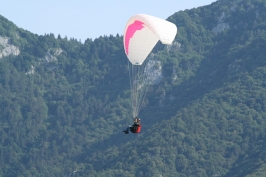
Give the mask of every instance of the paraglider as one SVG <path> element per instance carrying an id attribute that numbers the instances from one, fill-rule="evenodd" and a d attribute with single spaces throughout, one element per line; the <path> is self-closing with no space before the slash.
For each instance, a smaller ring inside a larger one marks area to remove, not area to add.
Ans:
<path id="1" fill-rule="evenodd" d="M 132 126 L 128 126 L 126 130 L 122 131 L 126 134 L 130 133 L 128 132 L 131 131 L 133 133 L 140 133 L 141 129 L 141 125 L 140 118 L 136 117 L 135 116 L 134 122 Z"/>
<path id="2" fill-rule="evenodd" d="M 160 40 L 164 44 L 171 44 L 176 36 L 177 30 L 176 25 L 168 21 L 152 16 L 144 14 L 138 14 L 131 17 L 128 21 L 125 28 L 123 41 L 124 43 L 124 49 L 128 59 L 130 85 L 133 117 L 136 118 L 138 115 L 143 103 L 143 101 L 147 92 L 148 85 L 150 84 L 149 77 L 149 72 L 146 67 L 148 62 L 147 59 L 148 56 L 156 44 Z"/>

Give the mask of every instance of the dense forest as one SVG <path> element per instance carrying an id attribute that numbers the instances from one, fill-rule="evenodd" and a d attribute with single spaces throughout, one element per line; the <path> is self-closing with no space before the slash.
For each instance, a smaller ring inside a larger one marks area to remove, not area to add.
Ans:
<path id="1" fill-rule="evenodd" d="M 130 99 L 130 90 L 128 74 L 128 61 L 123 48 L 123 36 L 101 36 L 94 40 L 88 39 L 83 43 L 73 38 L 54 36 L 53 34 L 37 35 L 20 28 L 0 14 L 0 177 L 86 177 L 132 177 L 136 176 L 157 177 L 264 177 L 266 173 L 266 59 L 266 0 L 218 0 L 210 5 L 174 13 L 166 19 L 176 24 L 178 32 L 173 45 L 166 47 L 159 43 L 152 52 L 151 60 L 156 61 L 162 67 L 157 73 L 160 80 L 151 86 L 140 114 L 143 129 L 139 135 L 130 134 L 126 135 L 121 131 L 132 122 Z"/>

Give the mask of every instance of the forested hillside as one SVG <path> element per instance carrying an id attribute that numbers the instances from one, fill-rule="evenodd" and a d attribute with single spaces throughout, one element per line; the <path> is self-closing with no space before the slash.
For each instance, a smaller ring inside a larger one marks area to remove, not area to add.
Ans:
<path id="1" fill-rule="evenodd" d="M 140 113 L 143 129 L 139 135 L 126 135 L 121 131 L 132 122 L 128 73 L 128 62 L 124 52 L 122 36 L 103 36 L 94 40 L 88 39 L 83 43 L 71 38 L 56 36 L 52 34 L 37 35 L 18 27 L 3 16 L 0 17 L 0 177 L 47 177 L 69 176 L 114 177 L 120 176 L 129 177 L 137 176 L 154 177 L 205 177 L 210 176 L 233 177 L 263 177 L 266 173 L 266 80 L 266 20 L 266 0 L 218 0 L 210 5 L 174 13 L 167 19 L 176 24 L 178 31 L 174 44 L 168 47 L 158 44 L 155 48 L 151 60 L 156 61 L 162 69 L 157 70 L 158 82 L 153 84 L 148 92 L 145 104 Z"/>

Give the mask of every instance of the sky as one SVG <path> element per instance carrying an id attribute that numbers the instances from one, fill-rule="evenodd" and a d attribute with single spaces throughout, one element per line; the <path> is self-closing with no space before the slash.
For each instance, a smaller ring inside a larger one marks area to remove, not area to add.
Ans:
<path id="1" fill-rule="evenodd" d="M 190 9 L 211 4 L 217 0 L 0 0 L 0 14 L 15 24 L 19 27 L 36 34 L 41 35 L 53 33 L 57 37 L 59 33 L 61 37 L 73 38 L 83 42 L 89 38 L 93 40 L 101 36 L 119 35 L 123 35 L 124 29 L 128 19 L 133 15 L 142 13 L 165 19 L 177 12 L 183 10 Z"/>

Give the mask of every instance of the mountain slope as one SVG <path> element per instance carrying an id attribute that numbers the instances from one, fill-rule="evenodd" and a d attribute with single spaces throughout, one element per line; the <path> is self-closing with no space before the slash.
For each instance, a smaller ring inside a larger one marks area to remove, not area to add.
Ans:
<path id="1" fill-rule="evenodd" d="M 156 175 L 171 176 L 263 176 L 263 168 L 265 161 L 265 151 L 263 147 L 265 136 L 265 53 L 264 49 L 266 44 L 264 18 L 265 1 L 219 1 L 209 6 L 195 9 L 185 12 L 179 12 L 168 18 L 179 26 L 179 33 L 177 41 L 184 45 L 180 53 L 172 57 L 179 60 L 174 62 L 173 59 L 168 59 L 173 64 L 164 69 L 171 72 L 169 78 L 164 80 L 164 91 L 161 92 L 164 99 L 164 107 L 152 114 L 148 114 L 148 118 L 159 122 L 135 140 L 117 149 L 117 147 L 109 148 L 103 153 L 102 149 L 97 153 L 102 154 L 100 160 L 88 158 L 88 161 L 97 166 L 104 163 L 103 171 L 100 176 L 110 175 L 117 176 L 123 168 L 124 176 L 152 176 Z M 177 79 L 173 83 L 174 73 L 174 69 L 179 77 L 183 74 L 188 78 L 182 78 L 180 83 Z M 169 110 L 177 114 L 168 120 Z M 201 42 L 201 36 L 205 37 L 207 42 Z M 122 152 L 110 155 L 110 152 Z M 212 19 L 209 15 L 214 12 Z M 194 36 L 198 37 L 193 41 Z M 106 172 L 106 168 L 111 169 Z M 214 26 L 210 25 L 212 21 Z"/>
<path id="2" fill-rule="evenodd" d="M 0 177 L 19 176 L 165 176 L 242 176 L 263 176 L 265 169 L 265 125 L 266 99 L 265 80 L 266 74 L 265 59 L 266 33 L 265 14 L 266 4 L 263 0 L 220 0 L 208 6 L 178 12 L 167 18 L 178 26 L 178 34 L 173 45 L 167 48 L 160 44 L 156 46 L 152 60 L 156 60 L 163 67 L 159 73 L 163 78 L 159 83 L 152 86 L 145 101 L 145 106 L 141 112 L 143 131 L 138 135 L 124 135 L 122 131 L 131 121 L 127 60 L 123 49 L 121 36 L 100 37 L 93 41 L 89 39 L 83 44 L 74 39 L 56 37 L 52 34 L 38 36 L 17 27 L 0 15 L 0 36 L 3 41 L 0 46 L 0 96 Z M 7 54 L 8 48 L 16 48 Z"/>

